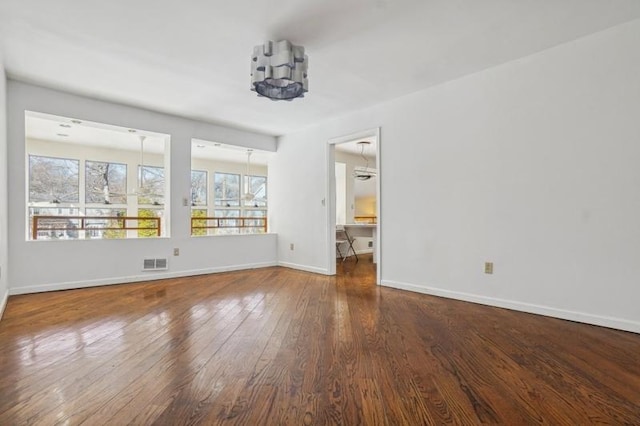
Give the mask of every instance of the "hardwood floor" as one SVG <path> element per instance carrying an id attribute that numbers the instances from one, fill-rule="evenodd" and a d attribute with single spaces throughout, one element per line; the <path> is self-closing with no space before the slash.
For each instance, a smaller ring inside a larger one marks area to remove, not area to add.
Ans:
<path id="1" fill-rule="evenodd" d="M 327 277 L 281 268 L 271 268 L 178 279 L 11 297 L 0 325 L 0 425 L 53 424 L 121 425 L 130 424 L 179 425 L 183 424 L 296 425 L 302 424 L 391 425 L 462 424 L 640 424 L 640 335 L 374 286 L 371 257 L 339 264 L 339 277 Z"/>

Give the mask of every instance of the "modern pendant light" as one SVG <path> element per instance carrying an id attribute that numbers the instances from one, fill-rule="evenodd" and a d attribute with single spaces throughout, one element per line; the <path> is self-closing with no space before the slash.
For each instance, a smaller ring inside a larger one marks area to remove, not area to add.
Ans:
<path id="1" fill-rule="evenodd" d="M 308 62 L 304 47 L 295 45 L 286 40 L 276 42 L 270 41 L 254 47 L 251 66 L 251 90 L 257 92 L 258 96 L 265 97 L 275 101 L 280 100 L 290 101 L 299 97 L 303 97 L 308 90 L 307 70 Z"/>
<path id="2" fill-rule="evenodd" d="M 369 169 L 368 164 L 369 160 L 364 153 L 365 147 L 372 143 L 368 141 L 360 141 L 356 143 L 361 147 L 361 156 L 365 162 L 365 167 L 357 167 L 354 169 L 353 176 L 355 179 L 362 180 L 368 180 L 376 176 L 376 170 Z"/>

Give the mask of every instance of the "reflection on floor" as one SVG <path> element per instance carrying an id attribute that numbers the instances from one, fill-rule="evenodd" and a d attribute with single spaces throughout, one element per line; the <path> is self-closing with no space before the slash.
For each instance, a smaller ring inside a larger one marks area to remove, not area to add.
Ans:
<path id="1" fill-rule="evenodd" d="M 328 425 L 525 424 L 640 424 L 638 401 L 640 393 L 640 335 L 377 286 L 374 279 L 375 266 L 365 254 L 356 263 L 354 258 L 338 264 L 339 275 L 329 276 L 277 267 L 121 285 L 10 297 L 0 327 L 0 425 L 49 424 L 125 425 L 132 424 Z"/>
<path id="2" fill-rule="evenodd" d="M 372 258 L 372 254 L 368 253 L 369 254 L 358 254 L 358 261 L 356 261 L 356 257 L 352 255 L 348 257 L 343 261 L 339 258 L 336 261 L 336 275 L 341 276 L 357 277 L 358 280 L 362 282 L 369 282 L 374 285 L 376 281 L 376 264 L 373 263 Z"/>

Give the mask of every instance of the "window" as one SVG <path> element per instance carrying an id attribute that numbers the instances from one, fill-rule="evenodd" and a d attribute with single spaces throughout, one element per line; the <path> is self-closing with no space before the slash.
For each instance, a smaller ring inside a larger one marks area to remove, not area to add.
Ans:
<path id="1" fill-rule="evenodd" d="M 29 202 L 44 202 L 56 204 L 67 203 L 77 203 L 79 199 L 79 160 L 64 158 L 56 158 L 33 155 L 29 155 Z"/>
<path id="2" fill-rule="evenodd" d="M 192 220 L 192 225 L 191 236 L 204 236 L 208 234 L 208 229 L 205 227 L 209 226 L 206 220 Z M 203 218 L 207 217 L 207 209 L 192 209 L 192 218 Z"/>
<path id="3" fill-rule="evenodd" d="M 139 166 L 138 181 L 138 204 L 145 204 L 160 205 L 164 204 L 164 189 L 165 185 L 164 172 L 164 167 L 144 166 Z"/>
<path id="4" fill-rule="evenodd" d="M 194 139 L 192 143 L 191 198 L 192 213 L 191 218 L 191 236 L 266 233 L 267 201 L 267 167 L 268 153 L 235 146 Z"/>
<path id="5" fill-rule="evenodd" d="M 244 183 L 245 191 L 248 187 L 248 189 L 253 198 L 244 200 L 244 205 L 248 207 L 267 207 L 267 194 L 266 190 L 267 186 L 267 178 L 264 176 L 245 176 Z"/>
<path id="6" fill-rule="evenodd" d="M 35 112 L 25 111 L 25 144 L 27 159 L 28 188 L 26 188 L 28 227 L 25 231 L 27 240 L 76 239 L 100 239 L 145 238 L 167 235 L 166 218 L 168 214 L 164 205 L 165 187 L 165 152 L 168 148 L 169 136 L 162 134 L 55 116 Z"/>
<path id="7" fill-rule="evenodd" d="M 195 170 L 191 170 L 191 206 L 207 206 L 207 190 L 208 186 L 207 183 L 207 179 L 208 173 L 205 171 Z"/>
<path id="8" fill-rule="evenodd" d="M 88 218 L 86 222 L 87 233 L 86 238 L 100 238 L 111 239 L 126 238 L 126 231 L 122 229 L 117 229 L 124 227 L 117 218 L 126 216 L 126 208 L 86 208 L 86 215 Z"/>
<path id="9" fill-rule="evenodd" d="M 29 223 L 30 237 L 33 239 L 73 239 L 78 238 L 77 224 L 74 224 L 70 217 L 78 216 L 79 212 L 78 208 L 40 207 L 33 207 L 29 209 Z M 34 222 L 36 215 L 39 219 L 38 226 L 34 228 Z M 62 217 L 60 220 L 55 217 Z"/>
<path id="10" fill-rule="evenodd" d="M 266 232 L 266 224 L 264 219 L 245 219 L 244 224 L 245 227 L 244 232 L 247 233 L 262 233 Z M 265 218 L 267 211 L 263 209 L 253 209 L 251 210 L 245 210 L 244 216 L 248 218 Z"/>
<path id="11" fill-rule="evenodd" d="M 85 197 L 86 203 L 119 204 L 127 204 L 126 196 L 127 168 L 126 164 L 113 163 L 87 160 L 85 163 Z"/>
<path id="12" fill-rule="evenodd" d="M 148 228 L 146 229 L 139 229 L 137 233 L 137 237 L 143 238 L 156 237 L 161 235 L 161 229 L 162 209 L 143 208 L 138 210 L 137 215 L 140 219 L 138 221 L 137 226 L 141 228 Z"/>
<path id="13" fill-rule="evenodd" d="M 214 188 L 215 206 L 230 207 L 236 207 L 240 205 L 240 174 L 218 173 L 217 171 L 214 175 Z"/>

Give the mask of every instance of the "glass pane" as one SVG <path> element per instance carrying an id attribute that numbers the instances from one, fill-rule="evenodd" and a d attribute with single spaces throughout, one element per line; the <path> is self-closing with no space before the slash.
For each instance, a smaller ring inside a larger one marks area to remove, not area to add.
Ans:
<path id="1" fill-rule="evenodd" d="M 259 209 L 252 209 L 250 210 L 245 210 L 245 217 L 265 217 L 267 212 L 267 210 Z"/>
<path id="2" fill-rule="evenodd" d="M 240 175 L 236 174 L 220 173 L 214 173 L 214 193 L 215 205 L 218 206 L 234 207 L 240 205 Z"/>
<path id="3" fill-rule="evenodd" d="M 218 218 L 225 218 L 218 221 L 219 228 L 214 229 L 214 234 L 218 235 L 231 234 L 238 234 L 240 231 L 240 221 L 232 218 L 240 218 L 240 210 L 224 210 L 220 209 L 214 211 L 214 216 Z"/>
<path id="4" fill-rule="evenodd" d="M 36 202 L 65 203 L 79 203 L 79 161 L 70 159 L 57 158 L 29 155 L 29 202 Z"/>
<path id="5" fill-rule="evenodd" d="M 126 217 L 126 209 L 121 208 L 117 209 L 101 208 L 91 208 L 86 210 L 86 215 L 85 226 L 87 229 L 85 238 L 89 238 L 98 239 L 98 238 L 111 239 L 126 238 L 126 231 L 122 229 L 110 229 L 113 228 L 122 228 L 126 225 L 123 220 L 118 220 L 117 217 Z"/>
<path id="6" fill-rule="evenodd" d="M 266 219 L 262 220 L 252 220 L 248 219 L 244 221 L 245 228 L 244 229 L 244 233 L 266 233 L 266 222 L 265 224 Z M 265 218 L 267 211 L 263 209 L 253 209 L 244 211 L 244 216 L 247 217 Z"/>
<path id="7" fill-rule="evenodd" d="M 191 206 L 207 206 L 207 172 L 203 171 L 191 170 Z"/>
<path id="8" fill-rule="evenodd" d="M 57 239 L 77 239 L 79 235 L 77 228 L 79 222 L 73 218 L 79 216 L 79 209 L 75 208 L 39 207 L 29 208 L 29 238 L 34 240 L 34 232 L 36 232 L 36 239 L 40 240 Z M 56 216 L 60 218 L 43 218 L 38 220 L 38 229 L 34 231 L 34 216 Z"/>
<path id="9" fill-rule="evenodd" d="M 86 161 L 85 166 L 86 175 L 85 178 L 86 203 L 123 204 L 127 203 L 126 195 L 127 167 L 125 164 L 93 161 Z"/>
<path id="10" fill-rule="evenodd" d="M 263 176 L 245 176 L 244 181 L 244 194 L 246 194 L 248 190 L 252 197 L 243 199 L 244 206 L 251 207 L 267 207 L 267 178 Z"/>
<path id="11" fill-rule="evenodd" d="M 138 229 L 138 237 L 143 238 L 153 237 L 157 237 L 158 233 L 156 229 L 157 225 L 157 221 L 151 220 L 139 219 L 137 226 L 143 228 L 149 228 L 147 229 Z M 138 217 L 145 218 L 145 217 L 152 218 L 162 218 L 163 210 L 157 209 L 138 209 Z"/>
<path id="12" fill-rule="evenodd" d="M 160 205 L 164 204 L 164 189 L 165 185 L 164 168 L 151 166 L 145 166 L 143 167 L 139 167 L 138 182 L 138 204 L 147 204 Z"/>
<path id="13" fill-rule="evenodd" d="M 204 228 L 199 228 L 209 226 L 208 221 L 204 220 L 193 220 L 191 223 L 192 228 L 191 233 L 192 236 L 202 236 L 208 234 L 208 229 Z M 191 218 L 207 217 L 207 209 L 192 209 Z"/>
<path id="14" fill-rule="evenodd" d="M 216 217 L 225 218 L 240 217 L 240 210 L 235 210 L 229 209 L 231 210 L 216 209 L 218 210 L 214 210 L 214 216 Z"/>

